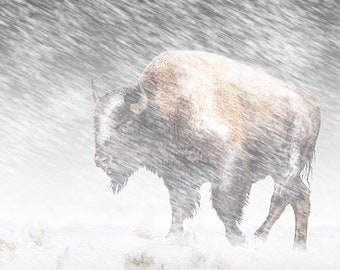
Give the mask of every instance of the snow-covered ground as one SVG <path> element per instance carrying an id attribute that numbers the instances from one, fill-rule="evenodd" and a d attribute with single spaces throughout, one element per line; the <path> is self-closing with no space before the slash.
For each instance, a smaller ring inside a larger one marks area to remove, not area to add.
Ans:
<path id="1" fill-rule="evenodd" d="M 309 248 L 307 253 L 292 250 L 294 227 L 293 211 L 289 207 L 273 229 L 266 245 L 260 245 L 252 241 L 252 234 L 266 217 L 273 185 L 272 180 L 268 178 L 254 186 L 242 227 L 248 238 L 248 247 L 240 248 L 231 247 L 224 236 L 223 225 L 212 208 L 209 198 L 209 184 L 204 185 L 201 190 L 202 197 L 201 206 L 195 218 L 186 222 L 184 235 L 172 238 L 164 238 L 169 228 L 171 215 L 167 191 L 160 179 L 143 169 L 133 176 L 125 189 L 117 196 L 112 195 L 105 183 L 103 173 L 89 168 L 87 178 L 79 175 L 76 171 L 68 171 L 68 175 L 59 181 L 45 177 L 34 179 L 26 179 L 16 186 L 13 182 L 1 185 L 0 265 L 1 269 L 274 269 L 338 269 L 340 262 L 338 254 L 340 249 L 339 220 L 337 213 L 332 213 L 337 206 L 327 209 L 329 200 L 333 202 L 340 189 L 331 188 L 333 192 L 325 196 L 329 189 L 320 182 L 313 183 L 313 210 L 310 221 Z"/>
<path id="2" fill-rule="evenodd" d="M 94 2 L 59 1 L 45 2 L 17 0 L 0 3 L 0 72 L 0 269 L 8 270 L 93 269 L 308 269 L 340 269 L 340 184 L 338 174 L 340 155 L 340 125 L 339 60 L 338 54 L 339 30 L 336 22 L 340 8 L 337 1 L 309 1 L 303 5 L 296 0 L 261 2 L 256 4 L 252 1 L 226 1 L 222 4 L 215 1 L 189 1 L 179 0 L 161 4 L 152 2 L 140 4 L 130 1 L 115 3 L 102 0 Z M 116 197 L 109 189 L 108 178 L 94 165 L 94 142 L 92 125 L 93 109 L 89 80 L 95 76 L 101 93 L 133 82 L 151 58 L 166 49 L 182 49 L 205 50 L 218 53 L 262 67 L 272 74 L 306 89 L 316 98 L 322 109 L 322 127 L 317 147 L 312 188 L 312 212 L 310 218 L 307 253 L 293 251 L 294 217 L 290 206 L 273 228 L 267 243 L 263 246 L 252 242 L 252 235 L 266 217 L 274 182 L 269 178 L 254 185 L 246 211 L 242 228 L 248 239 L 248 247 L 232 248 L 224 236 L 224 227 L 211 207 L 208 183 L 201 188 L 201 206 L 193 220 L 185 221 L 185 234 L 176 238 L 164 239 L 170 227 L 170 212 L 169 197 L 161 179 L 142 169 L 132 176 L 126 188 Z"/>

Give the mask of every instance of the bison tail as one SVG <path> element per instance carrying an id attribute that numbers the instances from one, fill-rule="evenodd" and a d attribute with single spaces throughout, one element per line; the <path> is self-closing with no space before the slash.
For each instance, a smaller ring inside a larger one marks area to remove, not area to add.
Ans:
<path id="1" fill-rule="evenodd" d="M 315 150 L 313 147 L 313 149 L 306 158 L 304 163 L 304 167 L 302 169 L 300 173 L 300 176 L 303 182 L 310 188 L 310 181 L 312 178 L 313 168 L 313 164 L 315 161 Z"/>

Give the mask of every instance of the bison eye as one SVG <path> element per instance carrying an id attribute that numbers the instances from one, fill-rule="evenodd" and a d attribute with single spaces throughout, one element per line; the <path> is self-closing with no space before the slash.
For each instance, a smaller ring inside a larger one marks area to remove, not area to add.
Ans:
<path id="1" fill-rule="evenodd" d="M 124 126 L 125 127 L 127 127 L 132 125 L 133 124 L 133 120 L 131 119 L 129 119 L 129 120 L 121 122 L 121 123 L 114 127 L 115 130 L 119 130 L 123 129 L 125 130 Z"/>

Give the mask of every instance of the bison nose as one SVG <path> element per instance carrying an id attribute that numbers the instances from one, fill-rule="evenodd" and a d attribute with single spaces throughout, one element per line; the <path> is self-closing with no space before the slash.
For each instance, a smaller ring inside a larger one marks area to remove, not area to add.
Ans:
<path id="1" fill-rule="evenodd" d="M 111 156 L 106 154 L 100 153 L 96 153 L 95 156 L 95 162 L 97 167 L 108 165 L 111 161 Z"/>

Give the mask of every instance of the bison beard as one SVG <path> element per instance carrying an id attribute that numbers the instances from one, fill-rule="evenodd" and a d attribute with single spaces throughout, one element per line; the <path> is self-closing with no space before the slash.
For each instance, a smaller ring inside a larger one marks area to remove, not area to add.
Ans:
<path id="1" fill-rule="evenodd" d="M 276 183 L 267 219 L 256 232 L 256 236 L 262 239 L 266 239 L 271 228 L 289 203 L 293 206 L 295 217 L 295 232 L 294 247 L 306 249 L 308 219 L 310 211 L 310 190 L 303 181 L 309 178 L 315 147 L 320 125 L 320 110 L 312 98 L 295 88 L 261 73 L 248 76 L 252 70 L 230 59 L 212 54 L 201 52 L 165 52 L 155 58 L 146 68 L 138 79 L 138 85 L 109 93 L 100 98 L 93 85 L 93 96 L 96 103 L 95 125 L 96 133 L 96 156 L 100 158 L 102 150 L 113 158 L 108 168 L 103 160 L 99 158 L 96 164 L 103 169 L 111 179 L 111 186 L 114 193 L 119 193 L 126 184 L 131 174 L 141 167 L 145 167 L 162 178 L 169 192 L 172 215 L 170 233 L 183 232 L 183 223 L 186 218 L 192 217 L 199 205 L 200 197 L 199 190 L 203 183 L 211 182 L 211 197 L 212 205 L 225 227 L 226 236 L 232 245 L 241 245 L 245 243 L 245 238 L 238 226 L 242 219 L 243 209 L 246 204 L 252 184 L 270 175 Z M 262 85 L 260 79 L 263 75 L 265 79 Z"/>
<path id="2" fill-rule="evenodd" d="M 127 183 L 130 176 L 131 175 L 129 175 L 122 173 L 115 173 L 113 177 L 111 174 L 111 179 L 110 186 L 114 194 L 118 194 L 125 186 Z"/>

